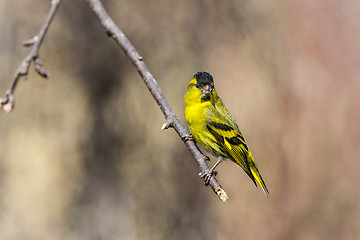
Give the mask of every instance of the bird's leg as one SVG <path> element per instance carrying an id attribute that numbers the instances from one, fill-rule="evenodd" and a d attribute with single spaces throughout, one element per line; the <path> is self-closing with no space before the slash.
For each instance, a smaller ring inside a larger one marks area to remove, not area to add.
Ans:
<path id="1" fill-rule="evenodd" d="M 216 176 L 217 173 L 218 172 L 213 170 L 223 161 L 223 157 L 221 156 L 219 156 L 217 161 L 209 171 L 204 173 L 199 177 L 202 178 L 203 178 L 206 186 L 207 185 L 208 185 L 210 181 L 210 180 L 213 175 Z"/>

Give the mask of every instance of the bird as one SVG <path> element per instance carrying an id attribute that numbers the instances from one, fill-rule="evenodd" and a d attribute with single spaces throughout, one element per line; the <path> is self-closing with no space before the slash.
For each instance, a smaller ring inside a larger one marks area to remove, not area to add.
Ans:
<path id="1" fill-rule="evenodd" d="M 217 157 L 217 161 L 209 171 L 201 175 L 205 182 L 205 184 L 209 184 L 211 177 L 218 173 L 214 170 L 224 159 L 228 159 L 241 167 L 254 183 L 255 185 L 259 184 L 267 197 L 269 197 L 269 191 L 256 165 L 251 152 L 235 120 L 222 101 L 217 92 L 214 86 L 214 81 L 212 75 L 208 72 L 198 72 L 194 74 L 193 78 L 188 85 L 184 98 L 185 102 L 185 118 L 188 124 L 191 135 L 187 136 L 186 140 L 192 140 L 204 147 L 207 152 Z"/>

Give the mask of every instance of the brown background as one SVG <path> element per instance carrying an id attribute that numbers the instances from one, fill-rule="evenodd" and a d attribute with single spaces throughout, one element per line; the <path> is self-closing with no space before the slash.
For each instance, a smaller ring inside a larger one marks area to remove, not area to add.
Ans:
<path id="1" fill-rule="evenodd" d="M 255 187 L 240 168 L 228 162 L 220 164 L 218 178 L 231 198 L 225 205 L 198 179 L 198 169 L 185 147 L 173 130 L 160 131 L 164 119 L 136 71 L 113 41 L 107 37 L 85 1 L 64 1 L 39 52 L 52 76 L 48 81 L 37 76 L 32 67 L 27 81 L 21 81 L 16 92 L 16 109 L 9 115 L 0 113 L 0 239 L 9 239 L 207 239 L 359 239 L 360 163 L 360 92 L 360 34 L 359 25 L 360 1 L 354 0 L 230 1 L 184 1 L 106 0 L 104 4 L 115 21 L 142 55 L 175 111 L 184 123 L 183 98 L 188 83 L 196 71 L 205 70 L 213 74 L 218 92 L 236 119 L 246 138 L 271 194 L 267 200 L 261 190 Z M 29 50 L 21 47 L 21 42 L 35 35 L 44 21 L 51 1 L 7 1 L 1 0 L 0 6 L 0 89 L 3 96 L 17 67 Z"/>

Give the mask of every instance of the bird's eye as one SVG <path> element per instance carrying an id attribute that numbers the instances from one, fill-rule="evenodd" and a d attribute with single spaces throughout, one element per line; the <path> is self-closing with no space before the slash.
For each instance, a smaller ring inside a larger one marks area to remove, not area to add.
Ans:
<path id="1" fill-rule="evenodd" d="M 194 85 L 197 87 L 195 88 L 199 88 L 199 84 Z"/>

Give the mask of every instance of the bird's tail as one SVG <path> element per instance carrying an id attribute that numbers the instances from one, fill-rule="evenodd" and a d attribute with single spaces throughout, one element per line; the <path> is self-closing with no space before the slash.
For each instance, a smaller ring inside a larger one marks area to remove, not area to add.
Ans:
<path id="1" fill-rule="evenodd" d="M 259 184 L 263 190 L 267 198 L 268 196 L 269 198 L 269 194 L 270 194 L 263 179 L 262 178 L 262 177 L 254 162 L 250 163 L 250 169 L 252 174 L 255 179 Z"/>

